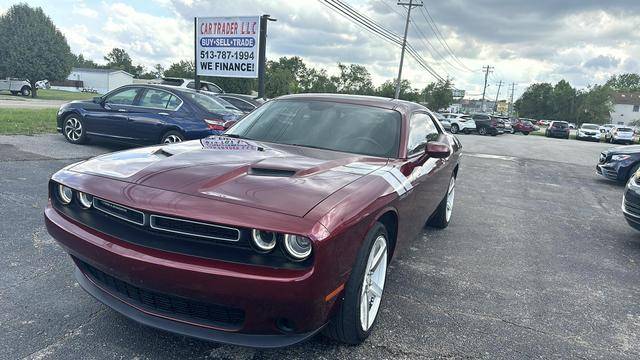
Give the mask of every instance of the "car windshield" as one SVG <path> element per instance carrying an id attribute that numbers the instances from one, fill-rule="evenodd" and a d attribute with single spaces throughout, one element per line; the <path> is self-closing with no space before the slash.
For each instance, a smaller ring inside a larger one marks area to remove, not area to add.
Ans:
<path id="1" fill-rule="evenodd" d="M 553 127 L 558 128 L 564 128 L 568 127 L 568 123 L 564 122 L 553 122 L 552 125 Z"/>
<path id="2" fill-rule="evenodd" d="M 632 129 L 630 128 L 626 128 L 620 127 L 616 129 L 620 132 L 632 132 Z"/>
<path id="3" fill-rule="evenodd" d="M 267 103 L 250 114 L 228 131 L 227 135 L 236 136 L 252 140 L 317 148 L 382 157 L 396 157 L 398 153 L 401 123 L 401 116 L 399 112 L 375 107 L 325 101 L 303 100 L 278 100 Z"/>
<path id="4" fill-rule="evenodd" d="M 209 112 L 217 112 L 226 110 L 225 105 L 215 100 L 210 96 L 195 92 L 185 92 L 181 95 L 193 101 L 200 107 Z"/>
<path id="5" fill-rule="evenodd" d="M 584 124 L 580 127 L 583 129 L 592 130 L 596 130 L 600 127 L 594 124 Z"/>

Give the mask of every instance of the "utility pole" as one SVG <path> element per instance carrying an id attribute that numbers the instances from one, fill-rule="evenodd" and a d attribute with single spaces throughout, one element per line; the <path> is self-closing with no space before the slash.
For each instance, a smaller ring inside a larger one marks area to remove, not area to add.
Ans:
<path id="1" fill-rule="evenodd" d="M 515 88 L 516 83 L 512 83 L 511 86 L 511 91 L 509 107 L 509 115 L 511 118 L 513 111 L 513 100 Z"/>
<path id="2" fill-rule="evenodd" d="M 500 91 L 502 84 L 502 80 L 500 80 L 498 86 L 499 84 L 498 89 L 496 95 L 494 107 L 494 112 L 497 112 L 498 99 L 499 97 Z"/>
<path id="3" fill-rule="evenodd" d="M 487 85 L 487 81 L 489 73 L 493 71 L 493 67 L 492 67 L 488 65 L 487 66 L 483 66 L 483 71 L 485 72 L 484 83 L 482 98 L 482 103 L 481 101 L 482 107 L 482 111 L 484 112 L 486 107 L 485 106 L 485 97 Z"/>
<path id="4" fill-rule="evenodd" d="M 406 20 L 403 40 L 399 68 L 395 91 L 395 99 L 398 99 L 399 97 L 401 85 L 401 80 L 404 56 L 406 46 L 408 29 L 410 20 L 410 16 L 412 7 L 417 7 L 424 6 L 421 4 L 413 4 L 413 0 L 409 0 L 409 3 L 398 2 L 397 5 L 408 6 L 407 16 Z"/>

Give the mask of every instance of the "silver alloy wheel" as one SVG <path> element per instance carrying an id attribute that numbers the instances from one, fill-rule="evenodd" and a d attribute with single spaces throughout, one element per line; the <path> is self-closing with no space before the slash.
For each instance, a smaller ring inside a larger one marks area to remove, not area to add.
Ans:
<path id="1" fill-rule="evenodd" d="M 166 137 L 163 142 L 164 144 L 168 144 L 182 142 L 182 139 L 178 136 L 173 134 Z"/>
<path id="2" fill-rule="evenodd" d="M 379 310 L 385 282 L 387 266 L 387 242 L 385 236 L 380 234 L 375 240 L 370 252 L 365 270 L 360 299 L 360 324 L 363 331 L 367 332 L 374 322 Z"/>
<path id="3" fill-rule="evenodd" d="M 65 122 L 65 126 L 64 131 L 67 138 L 73 141 L 77 141 L 81 138 L 83 129 L 80 121 L 74 117 L 69 117 Z"/>
<path id="4" fill-rule="evenodd" d="M 445 217 L 447 222 L 449 222 L 451 217 L 454 203 L 455 193 L 455 177 L 452 177 L 450 183 L 447 195 L 446 206 L 446 210 Z"/>

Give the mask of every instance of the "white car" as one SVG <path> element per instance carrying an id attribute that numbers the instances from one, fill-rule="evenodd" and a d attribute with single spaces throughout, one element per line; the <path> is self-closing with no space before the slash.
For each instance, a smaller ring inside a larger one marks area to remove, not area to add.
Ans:
<path id="1" fill-rule="evenodd" d="M 160 83 L 160 84 L 165 85 L 174 86 L 184 88 L 195 89 L 195 80 L 193 79 L 180 78 L 164 77 Z M 214 83 L 200 80 L 200 91 L 215 93 L 215 94 L 224 93 L 224 90 L 219 86 Z"/>
<path id="2" fill-rule="evenodd" d="M 623 126 L 614 126 L 611 130 L 608 139 L 609 143 L 621 143 L 632 144 L 634 141 L 634 132 L 632 128 Z"/>
<path id="3" fill-rule="evenodd" d="M 576 135 L 576 140 L 583 140 L 600 141 L 601 135 L 600 127 L 596 124 L 584 123 L 578 128 Z"/>
<path id="4" fill-rule="evenodd" d="M 447 114 L 441 114 L 450 121 L 451 126 L 449 131 L 453 134 L 456 134 L 460 132 L 467 134 L 476 130 L 476 124 L 474 120 L 473 120 L 471 116 L 464 114 L 460 114 L 451 113 Z"/>
<path id="5" fill-rule="evenodd" d="M 32 91 L 30 83 L 26 80 L 14 78 L 8 78 L 4 79 L 0 79 L 0 91 L 10 91 L 14 95 L 30 96 Z"/>

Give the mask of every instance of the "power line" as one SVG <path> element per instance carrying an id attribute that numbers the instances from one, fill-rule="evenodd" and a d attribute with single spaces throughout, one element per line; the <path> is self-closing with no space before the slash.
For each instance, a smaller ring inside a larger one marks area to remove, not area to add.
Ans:
<path id="1" fill-rule="evenodd" d="M 344 17 L 348 20 L 364 28 L 368 31 L 397 46 L 402 46 L 402 42 L 400 36 L 385 28 L 380 25 L 373 20 L 361 14 L 340 0 L 318 0 L 328 8 Z M 423 57 L 418 54 L 408 42 L 407 44 L 407 50 L 418 63 L 423 68 L 435 78 L 444 81 L 444 78 L 437 73 L 426 61 Z"/>
<path id="2" fill-rule="evenodd" d="M 407 45 L 407 37 L 410 20 L 411 11 L 413 7 L 421 7 L 423 4 L 413 4 L 413 0 L 409 0 L 406 21 L 403 38 L 402 47 L 400 61 L 397 80 L 395 91 L 395 99 L 398 99 L 400 94 L 402 75 L 402 70 L 405 50 Z M 404 4 L 399 2 L 398 5 Z"/>
<path id="3" fill-rule="evenodd" d="M 433 31 L 436 37 L 443 47 L 447 50 L 454 60 L 467 70 L 472 72 L 473 70 L 466 66 L 455 54 L 440 31 L 436 23 L 429 12 L 427 7 L 422 7 L 424 8 L 419 9 L 421 13 Z"/>
<path id="4" fill-rule="evenodd" d="M 498 89 L 496 95 L 495 103 L 495 107 L 494 111 L 497 112 L 497 108 L 498 100 L 503 81 L 501 79 L 498 85 Z"/>
<path id="5" fill-rule="evenodd" d="M 493 71 L 493 67 L 492 67 L 488 65 L 487 66 L 483 66 L 483 70 L 485 73 L 484 80 L 484 84 L 482 96 L 482 112 L 485 112 L 485 96 L 487 85 L 487 81 L 489 73 Z"/>

